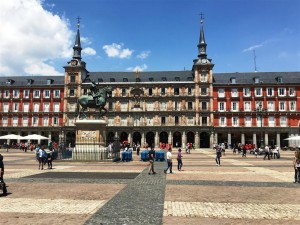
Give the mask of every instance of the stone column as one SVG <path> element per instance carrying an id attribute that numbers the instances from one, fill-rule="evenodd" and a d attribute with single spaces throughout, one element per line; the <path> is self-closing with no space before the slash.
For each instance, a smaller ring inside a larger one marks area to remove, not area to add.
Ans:
<path id="1" fill-rule="evenodd" d="M 141 147 L 143 147 L 145 143 L 145 135 L 144 131 L 140 132 L 142 133 L 141 140 Z"/>
<path id="2" fill-rule="evenodd" d="M 231 133 L 228 133 L 227 137 L 228 135 L 227 139 L 228 149 L 230 145 L 231 147 Z"/>
<path id="3" fill-rule="evenodd" d="M 253 133 L 253 144 L 257 147 L 258 146 L 257 143 L 257 138 L 256 133 Z"/>
<path id="4" fill-rule="evenodd" d="M 280 147 L 281 146 L 280 139 L 280 133 L 276 133 L 276 145 Z"/>
<path id="5" fill-rule="evenodd" d="M 170 131 L 169 130 L 168 143 L 169 144 L 173 145 L 172 138 L 172 132 Z"/>
<path id="6" fill-rule="evenodd" d="M 218 133 L 215 132 L 214 137 L 214 144 L 218 144 Z"/>
<path id="7" fill-rule="evenodd" d="M 199 135 L 198 131 L 196 131 L 195 136 L 195 148 L 200 148 L 200 142 Z"/>
<path id="8" fill-rule="evenodd" d="M 132 140 L 130 139 L 132 139 L 131 135 L 132 137 L 131 132 L 129 132 L 128 135 L 128 142 L 132 147 Z"/>
<path id="9" fill-rule="evenodd" d="M 210 137 L 210 148 L 213 148 L 214 142 L 214 132 L 211 132 Z"/>
<path id="10" fill-rule="evenodd" d="M 185 131 L 183 131 L 182 136 L 182 146 L 180 147 L 185 148 L 185 147 L 187 141 L 187 137 Z"/>
<path id="11" fill-rule="evenodd" d="M 159 146 L 159 138 L 158 131 L 156 131 L 155 134 L 155 148 L 158 148 Z"/>
<path id="12" fill-rule="evenodd" d="M 269 134 L 265 132 L 265 134 L 264 141 L 265 139 L 264 143 L 265 145 L 269 145 L 268 135 Z"/>
<path id="13" fill-rule="evenodd" d="M 243 132 L 241 135 L 241 144 L 245 144 L 245 134 Z"/>

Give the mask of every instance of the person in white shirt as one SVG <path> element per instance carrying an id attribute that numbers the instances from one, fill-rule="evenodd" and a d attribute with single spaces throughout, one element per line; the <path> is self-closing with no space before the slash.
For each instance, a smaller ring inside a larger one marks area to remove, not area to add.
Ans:
<path id="1" fill-rule="evenodd" d="M 268 145 L 266 145 L 265 148 L 265 152 L 264 161 L 267 156 L 268 156 L 268 160 L 270 160 L 270 150 Z"/>
<path id="2" fill-rule="evenodd" d="M 171 146 L 168 150 L 168 151 L 166 155 L 167 159 L 167 167 L 164 171 L 164 173 L 168 173 L 167 172 L 169 168 L 171 174 L 173 174 L 172 169 L 172 151 Z"/>

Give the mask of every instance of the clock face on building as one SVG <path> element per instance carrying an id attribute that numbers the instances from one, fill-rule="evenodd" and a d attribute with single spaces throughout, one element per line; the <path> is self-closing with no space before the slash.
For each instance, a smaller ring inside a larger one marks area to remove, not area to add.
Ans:
<path id="1" fill-rule="evenodd" d="M 72 60 L 71 63 L 72 66 L 74 66 L 78 63 L 74 60 Z"/>
<path id="2" fill-rule="evenodd" d="M 207 60 L 206 59 L 202 59 L 201 62 L 203 63 L 207 63 Z"/>

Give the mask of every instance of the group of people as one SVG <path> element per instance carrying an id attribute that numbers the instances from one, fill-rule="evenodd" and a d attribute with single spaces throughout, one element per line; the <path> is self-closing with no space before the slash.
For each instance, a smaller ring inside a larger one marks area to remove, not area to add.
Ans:
<path id="1" fill-rule="evenodd" d="M 41 146 L 37 146 L 35 150 L 36 150 L 36 156 L 37 160 L 39 163 L 39 170 L 43 170 L 44 169 L 44 165 L 48 164 L 48 169 L 52 169 L 53 153 L 54 149 L 52 148 L 46 151 L 45 148 L 45 146 L 39 147 Z"/>

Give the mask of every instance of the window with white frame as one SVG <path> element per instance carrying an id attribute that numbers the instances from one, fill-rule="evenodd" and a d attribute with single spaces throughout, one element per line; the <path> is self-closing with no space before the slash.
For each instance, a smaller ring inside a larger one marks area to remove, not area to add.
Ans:
<path id="1" fill-rule="evenodd" d="M 232 117 L 232 126 L 237 127 L 235 126 L 239 126 L 239 117 Z"/>
<path id="2" fill-rule="evenodd" d="M 59 118 L 55 116 L 54 118 L 53 116 L 53 125 L 55 126 L 59 125 Z"/>
<path id="3" fill-rule="evenodd" d="M 69 91 L 69 96 L 74 97 L 75 95 L 75 89 L 73 88 L 72 87 Z"/>
<path id="4" fill-rule="evenodd" d="M 257 109 L 261 108 L 259 107 L 263 105 L 262 101 L 256 101 L 255 104 L 255 108 Z"/>
<path id="5" fill-rule="evenodd" d="M 166 88 L 165 87 L 161 87 L 161 95 L 166 95 Z"/>
<path id="6" fill-rule="evenodd" d="M 206 87 L 202 87 L 201 90 L 201 95 L 204 96 L 208 95 L 208 89 Z"/>
<path id="7" fill-rule="evenodd" d="M 33 98 L 40 98 L 40 90 L 34 90 L 33 93 Z"/>
<path id="8" fill-rule="evenodd" d="M 268 101 L 267 104 L 267 110 L 270 111 L 275 111 L 275 105 L 274 101 Z"/>
<path id="9" fill-rule="evenodd" d="M 23 116 L 22 119 L 22 126 L 28 126 L 28 117 L 27 116 Z"/>
<path id="10" fill-rule="evenodd" d="M 53 90 L 53 97 L 56 98 L 60 98 L 60 90 Z"/>
<path id="11" fill-rule="evenodd" d="M 257 84 L 261 81 L 260 80 L 259 77 L 255 77 L 254 79 L 254 83 Z"/>
<path id="12" fill-rule="evenodd" d="M 18 112 L 19 110 L 19 103 L 13 103 L 13 112 Z"/>
<path id="13" fill-rule="evenodd" d="M 250 88 L 243 88 L 243 96 L 246 97 L 251 97 L 251 93 Z"/>
<path id="14" fill-rule="evenodd" d="M 121 102 L 121 111 L 127 111 L 127 103 L 125 102 Z"/>
<path id="15" fill-rule="evenodd" d="M 239 103 L 237 102 L 231 102 L 231 110 L 234 111 L 239 111 Z"/>
<path id="16" fill-rule="evenodd" d="M 286 96 L 286 88 L 278 88 L 278 96 Z"/>
<path id="17" fill-rule="evenodd" d="M 268 97 L 270 97 L 274 96 L 274 88 L 267 88 L 266 91 L 268 93 L 266 93 Z"/>
<path id="18" fill-rule="evenodd" d="M 193 102 L 189 102 L 191 101 L 187 102 L 187 103 L 188 108 L 187 106 L 188 110 L 192 110 L 193 108 Z"/>
<path id="19" fill-rule="evenodd" d="M 251 111 L 251 102 L 249 101 L 245 101 L 244 104 L 244 111 Z"/>
<path id="20" fill-rule="evenodd" d="M 270 116 L 269 115 L 268 120 L 269 127 L 274 127 L 275 125 L 275 117 L 274 116 Z"/>
<path id="21" fill-rule="evenodd" d="M 10 91 L 8 90 L 4 90 L 4 92 L 3 97 L 6 98 L 10 98 Z"/>
<path id="22" fill-rule="evenodd" d="M 224 127 L 225 125 L 226 127 L 226 117 L 220 117 L 219 122 L 220 126 Z"/>
<path id="23" fill-rule="evenodd" d="M 44 92 L 43 97 L 46 98 L 50 98 L 50 90 L 44 90 Z"/>
<path id="24" fill-rule="evenodd" d="M 23 105 L 23 112 L 29 112 L 29 103 L 28 102 L 24 102 Z"/>
<path id="25" fill-rule="evenodd" d="M 226 103 L 224 102 L 218 102 L 218 110 L 221 111 L 225 111 L 226 107 Z"/>
<path id="26" fill-rule="evenodd" d="M 200 77 L 200 81 L 203 82 L 207 82 L 207 74 L 205 73 L 201 73 Z"/>
<path id="27" fill-rule="evenodd" d="M 245 119 L 245 126 L 247 127 L 251 127 L 252 125 L 252 117 L 250 116 L 246 116 Z"/>
<path id="28" fill-rule="evenodd" d="M 19 98 L 20 96 L 20 91 L 18 90 L 13 90 L 13 98 Z"/>
<path id="29" fill-rule="evenodd" d="M 167 110 L 167 106 L 166 102 L 162 102 L 161 104 L 160 102 L 160 110 L 164 110 L 163 111 Z"/>
<path id="30" fill-rule="evenodd" d="M 134 116 L 134 126 L 140 126 L 140 124 L 143 119 L 142 117 L 138 116 Z"/>
<path id="31" fill-rule="evenodd" d="M 290 101 L 289 104 L 289 110 L 292 111 L 296 111 L 296 101 Z"/>
<path id="32" fill-rule="evenodd" d="M 43 126 L 48 126 L 49 124 L 49 118 L 50 117 L 46 116 L 44 117 L 43 118 Z"/>
<path id="33" fill-rule="evenodd" d="M 60 112 L 60 103 L 54 103 L 54 112 Z"/>
<path id="34" fill-rule="evenodd" d="M 48 103 L 44 103 L 43 110 L 45 112 L 49 112 L 50 110 L 50 103 L 46 102 Z"/>
<path id="35" fill-rule="evenodd" d="M 18 117 L 16 116 L 15 115 L 12 119 L 12 125 L 14 126 L 18 126 Z"/>
<path id="36" fill-rule="evenodd" d="M 238 89 L 236 88 L 232 88 L 231 91 L 231 96 L 234 97 L 238 97 Z"/>
<path id="37" fill-rule="evenodd" d="M 225 97 L 225 89 L 221 88 L 219 89 L 218 90 L 218 97 L 222 98 Z"/>
<path id="38" fill-rule="evenodd" d="M 3 116 L 2 118 L 3 126 L 7 126 L 8 124 L 8 117 L 7 116 Z"/>
<path id="39" fill-rule="evenodd" d="M 35 116 L 33 117 L 32 118 L 32 125 L 34 126 L 38 126 L 38 118 L 39 117 Z"/>
<path id="40" fill-rule="evenodd" d="M 255 91 L 255 96 L 258 97 L 262 96 L 262 88 L 255 88 L 254 93 Z"/>
<path id="41" fill-rule="evenodd" d="M 285 116 L 280 116 L 280 126 L 282 127 L 286 127 L 287 125 L 287 117 Z"/>
<path id="42" fill-rule="evenodd" d="M 39 108 L 40 104 L 38 103 L 34 103 L 34 112 L 39 112 Z"/>
<path id="43" fill-rule="evenodd" d="M 146 103 L 147 111 L 153 111 L 154 109 L 154 107 L 152 106 L 154 106 L 153 102 L 148 102 Z"/>
<path id="44" fill-rule="evenodd" d="M 3 112 L 8 112 L 9 110 L 9 103 L 3 103 Z"/>
<path id="45" fill-rule="evenodd" d="M 256 126 L 258 127 L 262 127 L 263 126 L 262 121 L 262 117 L 261 116 L 257 116 L 256 119 Z"/>
<path id="46" fill-rule="evenodd" d="M 290 87 L 289 90 L 289 96 L 295 96 L 295 88 L 294 87 Z"/>
<path id="47" fill-rule="evenodd" d="M 285 111 L 286 109 L 286 102 L 284 101 L 279 101 L 279 111 Z"/>
<path id="48" fill-rule="evenodd" d="M 30 90 L 27 89 L 23 91 L 23 98 L 28 99 L 30 96 Z"/>
<path id="49" fill-rule="evenodd" d="M 71 112 L 75 112 L 76 110 L 76 104 L 74 103 L 69 103 L 69 111 Z"/>
<path id="50" fill-rule="evenodd" d="M 189 86 L 188 91 L 188 95 L 192 95 L 193 93 L 192 87 L 191 89 Z"/>

